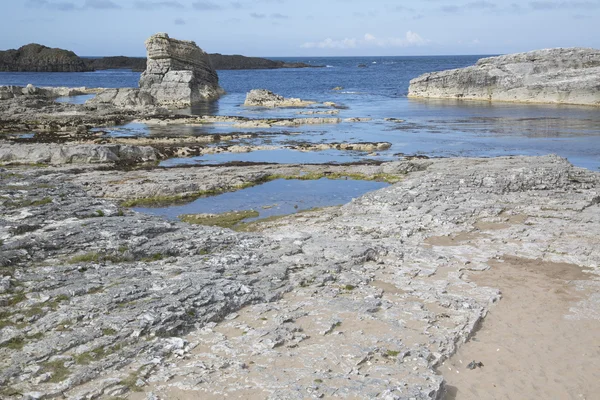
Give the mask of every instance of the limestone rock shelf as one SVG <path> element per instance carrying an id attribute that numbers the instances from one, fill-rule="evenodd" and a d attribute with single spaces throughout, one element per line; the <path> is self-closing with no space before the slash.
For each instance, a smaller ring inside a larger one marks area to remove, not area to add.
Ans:
<path id="1" fill-rule="evenodd" d="M 459 69 L 424 74 L 410 82 L 409 97 L 418 98 L 431 98 L 538 103 L 571 104 L 600 106 L 600 50 L 584 48 L 556 48 L 480 59 L 475 66 Z"/>

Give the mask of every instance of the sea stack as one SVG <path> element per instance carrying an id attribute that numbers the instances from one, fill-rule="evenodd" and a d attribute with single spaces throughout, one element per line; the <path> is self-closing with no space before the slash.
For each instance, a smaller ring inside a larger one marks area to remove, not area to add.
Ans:
<path id="1" fill-rule="evenodd" d="M 195 103 L 219 97 L 223 92 L 218 83 L 218 75 L 212 66 L 208 55 L 192 41 L 183 41 L 170 38 L 167 33 L 159 33 L 152 36 L 145 42 L 147 50 L 147 67 L 140 80 L 139 85 L 141 90 L 149 93 L 155 100 L 157 105 L 180 107 L 185 107 Z"/>
<path id="2" fill-rule="evenodd" d="M 425 74 L 411 81 L 408 96 L 414 98 L 436 98 L 533 103 L 571 104 L 600 106 L 600 50 L 585 48 L 556 48 L 480 59 L 475 66 L 465 68 Z"/>

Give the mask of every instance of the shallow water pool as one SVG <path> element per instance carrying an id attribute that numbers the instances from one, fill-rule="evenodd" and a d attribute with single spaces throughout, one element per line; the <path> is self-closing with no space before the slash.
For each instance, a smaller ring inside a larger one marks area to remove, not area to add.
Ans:
<path id="1" fill-rule="evenodd" d="M 86 101 L 91 99 L 95 97 L 97 95 L 93 94 L 89 94 L 91 95 L 84 95 L 70 96 L 60 97 L 55 99 L 55 102 L 60 103 L 81 104 L 85 104 Z"/>
<path id="2" fill-rule="evenodd" d="M 180 215 L 205 213 L 218 214 L 231 211 L 244 210 L 254 210 L 260 213 L 259 218 L 290 214 L 303 210 L 319 207 L 342 205 L 368 192 L 387 187 L 389 183 L 371 181 L 351 180 L 335 180 L 323 178 L 318 180 L 290 180 L 280 179 L 249 188 L 212 197 L 200 198 L 186 205 L 157 208 L 134 208 L 136 211 L 165 217 L 169 219 L 175 219 Z"/>

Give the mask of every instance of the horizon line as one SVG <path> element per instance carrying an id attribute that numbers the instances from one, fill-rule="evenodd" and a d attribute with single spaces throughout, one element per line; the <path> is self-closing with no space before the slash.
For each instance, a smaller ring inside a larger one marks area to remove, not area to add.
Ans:
<path id="1" fill-rule="evenodd" d="M 251 56 L 240 54 L 209 53 L 208 53 L 206 54 L 220 54 L 224 56 L 240 56 L 254 58 L 274 59 L 279 58 L 366 58 L 379 57 L 383 58 L 388 57 L 449 57 L 472 56 L 495 56 L 504 55 L 510 53 L 483 53 L 461 54 L 442 54 L 398 55 L 366 55 L 344 56 L 267 56 L 257 56 L 253 55 Z M 120 54 L 122 55 L 78 55 L 82 58 L 99 58 L 116 57 L 139 58 L 147 58 L 147 56 L 130 56 Z"/>

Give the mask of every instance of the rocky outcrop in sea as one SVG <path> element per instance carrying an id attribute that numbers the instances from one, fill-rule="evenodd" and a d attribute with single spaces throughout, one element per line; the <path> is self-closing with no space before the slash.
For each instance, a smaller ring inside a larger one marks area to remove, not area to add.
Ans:
<path id="1" fill-rule="evenodd" d="M 211 64 L 207 54 L 193 42 L 171 39 L 167 33 L 159 33 L 149 38 L 146 42 L 148 54 L 148 66 L 140 78 L 139 89 L 128 88 L 112 89 L 105 90 L 89 102 L 90 105 L 110 105 L 121 107 L 163 106 L 178 108 L 184 108 L 200 102 L 217 98 L 224 93 L 218 83 L 218 76 Z"/>
<path id="2" fill-rule="evenodd" d="M 252 89 L 247 95 L 243 106 L 262 107 L 274 108 L 277 107 L 305 107 L 316 103 L 312 101 L 307 101 L 297 98 L 285 98 L 282 96 L 265 89 Z"/>
<path id="3" fill-rule="evenodd" d="M 84 72 L 90 70 L 83 60 L 77 56 L 74 52 L 56 48 L 51 48 L 37 44 L 28 44 L 16 50 L 13 49 L 4 51 L 0 51 L 0 71 L 23 72 Z"/>
<path id="4" fill-rule="evenodd" d="M 149 92 L 159 105 L 188 106 L 196 102 L 219 97 L 223 92 L 218 83 L 218 76 L 211 64 L 207 54 L 193 42 L 171 39 L 167 33 L 159 33 L 149 38 L 146 42 L 146 46 L 148 54 L 148 62 L 146 70 L 142 75 L 140 81 L 140 90 Z"/>
<path id="5" fill-rule="evenodd" d="M 600 105 L 600 50 L 583 48 L 556 48 L 480 59 L 473 67 L 424 74 L 410 82 L 409 97 L 418 98 L 436 98 L 533 103 L 545 103 L 591 105 Z"/>

